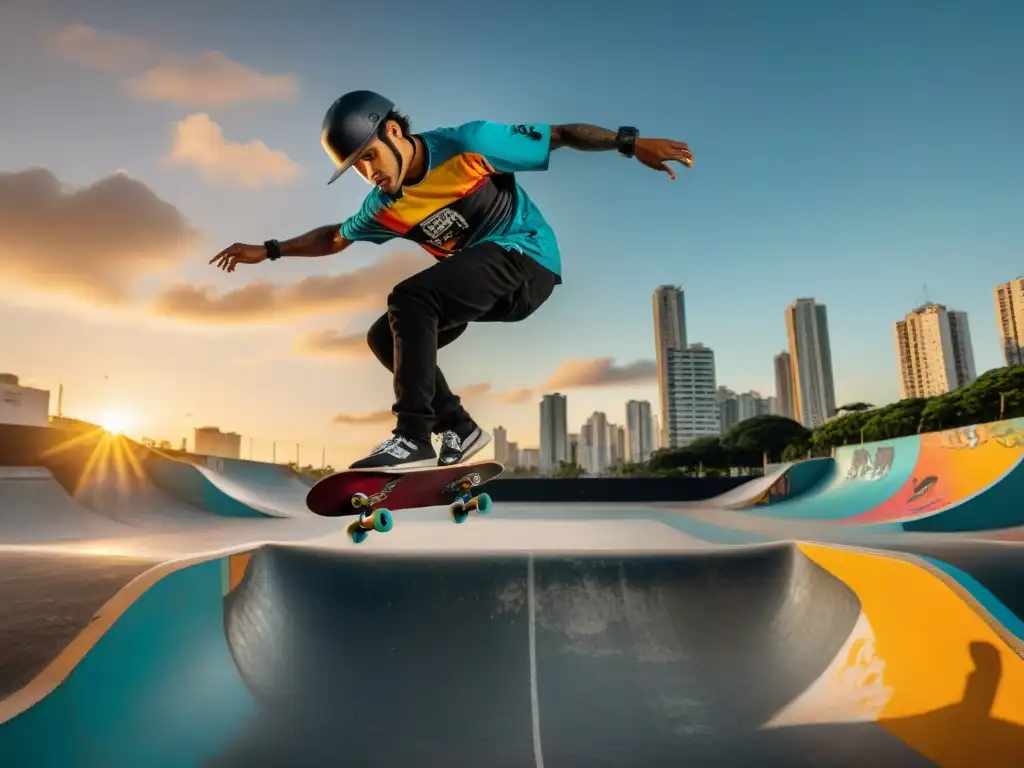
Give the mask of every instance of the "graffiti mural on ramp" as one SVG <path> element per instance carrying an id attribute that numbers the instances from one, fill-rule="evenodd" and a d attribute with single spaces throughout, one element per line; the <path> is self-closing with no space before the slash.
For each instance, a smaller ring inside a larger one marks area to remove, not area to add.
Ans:
<path id="1" fill-rule="evenodd" d="M 867 512 L 843 520 L 843 524 L 868 524 L 905 521 L 930 515 L 961 503 L 983 492 L 1002 479 L 1024 460 L 1024 418 L 921 435 L 917 461 L 908 479 L 892 497 Z"/>

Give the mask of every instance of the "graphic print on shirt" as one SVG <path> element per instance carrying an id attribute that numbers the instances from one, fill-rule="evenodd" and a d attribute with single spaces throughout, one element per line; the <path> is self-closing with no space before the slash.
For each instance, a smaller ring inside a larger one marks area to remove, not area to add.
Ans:
<path id="1" fill-rule="evenodd" d="M 484 240 L 492 240 L 529 252 L 545 249 L 557 264 L 557 247 L 546 221 L 519 186 L 514 175 L 517 171 L 545 170 L 550 160 L 550 126 L 508 125 L 478 121 L 453 128 L 443 128 L 419 134 L 428 154 L 429 171 L 418 184 L 403 187 L 400 196 L 392 197 L 375 188 L 366 198 L 360 211 L 342 224 L 342 234 L 348 239 L 383 243 L 397 236 L 418 244 L 439 260 Z"/>
<path id="2" fill-rule="evenodd" d="M 459 153 L 435 168 L 416 186 L 403 189 L 402 197 L 383 208 L 374 217 L 378 223 L 399 236 L 416 243 L 436 257 L 441 258 L 463 249 L 473 238 L 505 223 L 515 210 L 515 181 L 511 174 L 500 174 L 480 155 L 473 153 Z"/>

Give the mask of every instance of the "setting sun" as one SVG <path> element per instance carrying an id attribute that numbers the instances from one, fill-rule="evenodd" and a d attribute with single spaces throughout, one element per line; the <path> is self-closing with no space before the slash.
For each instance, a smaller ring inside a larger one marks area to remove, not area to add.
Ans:
<path id="1" fill-rule="evenodd" d="M 132 427 L 132 420 L 126 412 L 120 409 L 110 409 L 103 413 L 99 421 L 99 425 L 112 434 L 116 434 L 123 435 L 126 431 Z"/>

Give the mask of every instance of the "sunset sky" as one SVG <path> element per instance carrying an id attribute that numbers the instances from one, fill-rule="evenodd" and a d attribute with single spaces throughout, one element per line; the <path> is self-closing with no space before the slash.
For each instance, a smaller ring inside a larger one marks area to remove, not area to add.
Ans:
<path id="1" fill-rule="evenodd" d="M 328 188 L 332 165 L 318 142 L 322 115 L 338 94 L 366 87 L 390 95 L 420 130 L 472 120 L 637 125 L 642 134 L 688 141 L 696 160 L 676 181 L 612 154 L 555 152 L 549 171 L 518 177 L 555 229 L 563 253 L 564 281 L 547 306 L 523 324 L 475 327 L 440 355 L 442 367 L 482 425 L 504 424 L 521 445 L 537 445 L 539 395 L 557 389 L 567 393 L 572 431 L 595 409 L 621 424 L 628 398 L 656 400 L 651 293 L 659 283 L 680 284 L 686 292 L 688 336 L 715 349 L 719 385 L 774 394 L 772 355 L 785 348 L 785 306 L 807 295 L 828 306 L 838 401 L 886 403 L 899 397 L 892 324 L 926 298 L 968 312 L 979 373 L 1001 364 L 992 295 L 993 286 L 1024 273 L 1024 152 L 1021 148 L 1024 5 L 1018 2 L 901 3 L 727 2 L 653 3 L 628 15 L 620 3 L 582 11 L 540 2 L 251 3 L 199 0 L 153 3 L 7 0 L 0 9 L 0 265 L 0 369 L 53 392 L 63 382 L 65 414 L 95 420 L 115 408 L 130 417 L 129 435 L 179 440 L 197 426 L 213 424 L 253 439 L 253 458 L 290 458 L 300 442 L 305 460 L 345 465 L 379 442 L 392 429 L 390 376 L 369 353 L 363 337 L 394 282 L 432 263 L 426 253 L 399 241 L 380 247 L 360 243 L 335 258 L 281 260 L 222 274 L 207 261 L 228 244 L 286 238 L 348 216 L 370 189 L 354 172 Z"/>

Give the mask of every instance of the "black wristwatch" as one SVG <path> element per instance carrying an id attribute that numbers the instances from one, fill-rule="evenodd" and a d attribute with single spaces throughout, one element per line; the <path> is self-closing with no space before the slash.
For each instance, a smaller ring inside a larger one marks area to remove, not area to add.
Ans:
<path id="1" fill-rule="evenodd" d="M 264 242 L 264 246 L 267 250 L 267 258 L 270 260 L 276 260 L 281 257 L 280 244 L 275 238 Z"/>
<path id="2" fill-rule="evenodd" d="M 621 126 L 618 131 L 615 141 L 616 147 L 619 153 L 624 156 L 630 158 L 634 157 L 635 151 L 635 142 L 639 135 L 638 128 L 627 126 Z"/>

